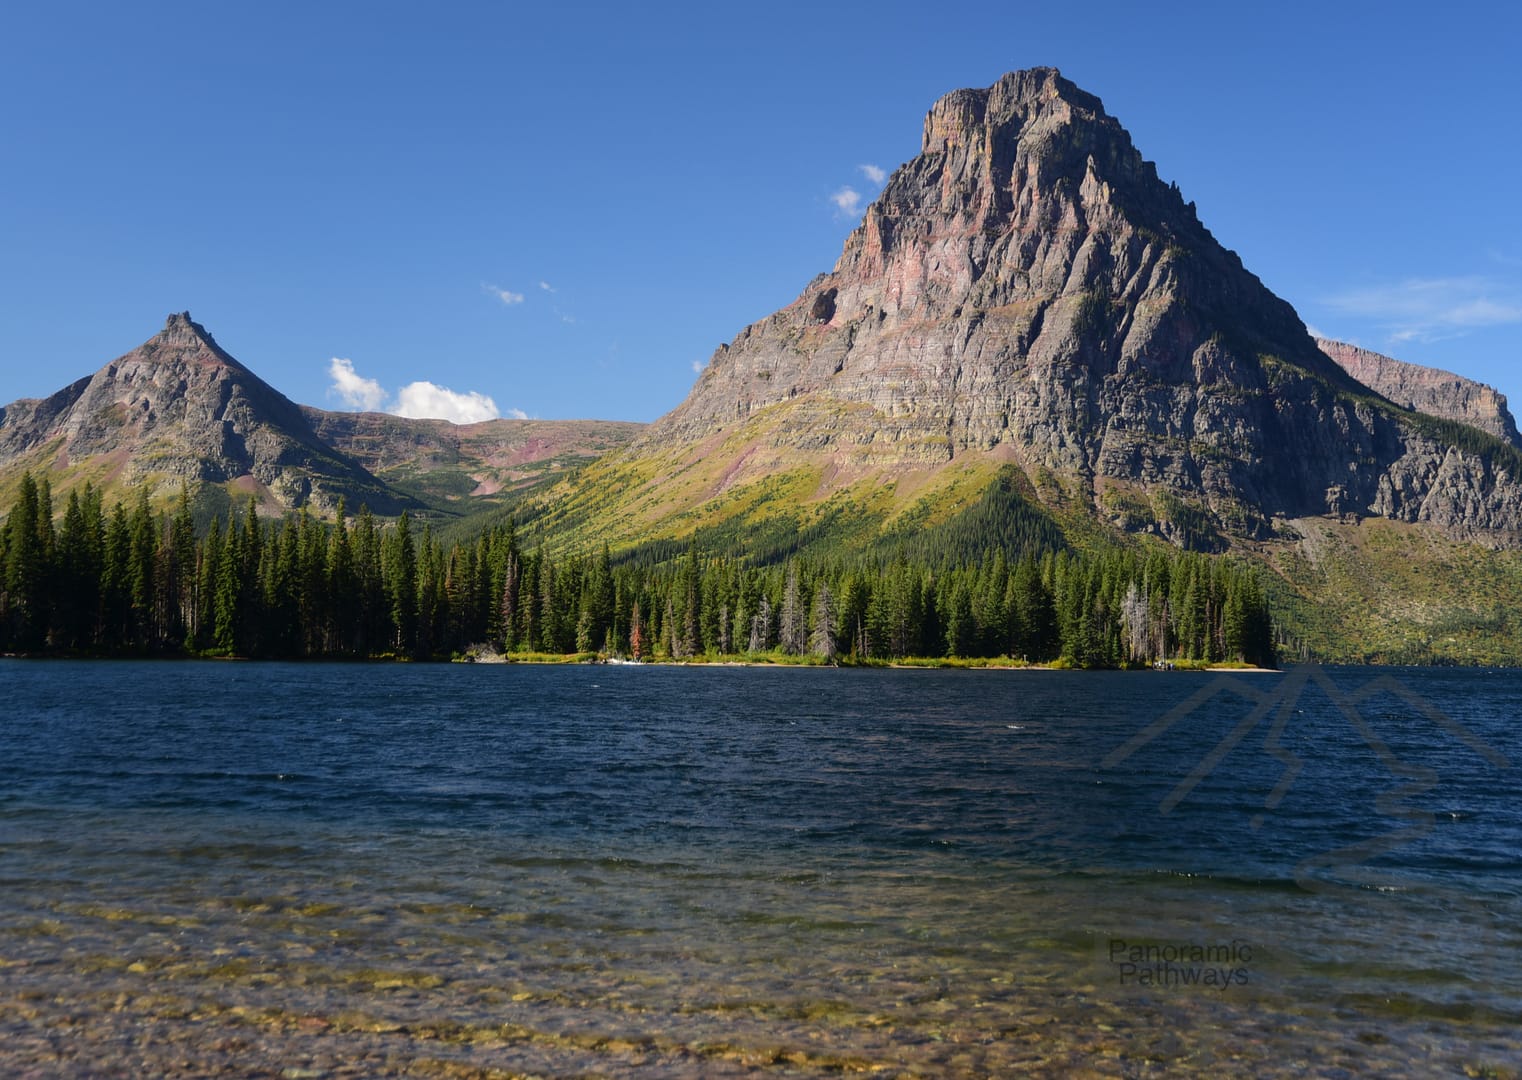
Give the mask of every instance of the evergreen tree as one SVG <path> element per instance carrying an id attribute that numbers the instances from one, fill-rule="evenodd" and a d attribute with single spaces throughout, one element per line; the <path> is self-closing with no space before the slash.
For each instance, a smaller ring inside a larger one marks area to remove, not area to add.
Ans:
<path id="1" fill-rule="evenodd" d="M 500 603 L 501 636 L 503 652 L 514 652 L 520 646 L 520 610 L 521 567 L 516 551 L 509 554 Z"/>
<path id="2" fill-rule="evenodd" d="M 629 639 L 630 643 L 630 656 L 637 661 L 643 661 L 646 654 L 645 628 L 640 605 L 637 599 L 633 605 L 631 614 Z"/>
<path id="3" fill-rule="evenodd" d="M 837 651 L 837 641 L 838 629 L 830 591 L 827 583 L 821 581 L 815 591 L 813 610 L 813 628 L 810 640 L 810 648 L 813 653 L 830 661 L 834 661 Z"/>
<path id="4" fill-rule="evenodd" d="M 771 605 L 768 596 L 763 592 L 759 598 L 756 611 L 751 621 L 748 645 L 748 651 L 752 653 L 768 652 L 773 646 L 772 617 Z"/>
<path id="5" fill-rule="evenodd" d="M 41 649 L 46 641 L 49 611 L 46 595 L 47 566 L 39 521 L 39 489 L 29 471 L 22 475 L 18 498 L 6 520 L 6 552 L 3 587 L 8 626 L 7 635 L 13 647 L 26 651 Z"/>
<path id="6" fill-rule="evenodd" d="M 208 551 L 208 558 L 214 558 L 215 572 L 213 591 L 214 606 L 212 644 L 215 649 L 226 655 L 233 655 L 238 651 L 240 635 L 240 621 L 243 614 L 243 593 L 240 548 L 234 521 L 230 517 L 225 535 L 221 539 L 220 549 L 213 553 Z"/>
<path id="7" fill-rule="evenodd" d="M 943 615 L 945 630 L 945 655 L 955 657 L 977 655 L 976 641 L 977 637 L 970 594 L 964 581 L 958 580 L 945 595 L 946 599 L 946 610 Z"/>
<path id="8" fill-rule="evenodd" d="M 392 531 L 388 534 L 384 549 L 384 571 L 390 608 L 392 648 L 404 655 L 412 655 L 416 643 L 417 595 L 417 569 L 416 548 L 411 535 L 410 514 L 405 510 Z"/>
<path id="9" fill-rule="evenodd" d="M 790 654 L 801 654 L 806 648 L 806 635 L 805 612 L 801 595 L 796 562 L 789 562 L 788 567 L 779 627 L 779 643 L 782 650 Z"/>

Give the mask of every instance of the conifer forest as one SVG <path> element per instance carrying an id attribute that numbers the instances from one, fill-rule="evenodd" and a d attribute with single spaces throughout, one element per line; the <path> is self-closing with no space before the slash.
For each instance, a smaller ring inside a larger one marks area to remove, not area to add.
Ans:
<path id="1" fill-rule="evenodd" d="M 1057 544 L 992 545 L 981 558 L 928 559 L 921 553 L 806 552 L 767 561 L 692 546 L 655 554 L 561 553 L 523 543 L 512 522 L 493 524 L 472 539 L 445 544 L 407 515 L 384 524 L 364 509 L 330 523 L 299 511 L 274 520 L 257 515 L 252 503 L 197 528 L 186 495 L 168 511 L 153 512 L 144 496 L 108 507 L 89 484 L 71 493 L 59 517 L 48 484 L 27 475 L 0 531 L 0 653 L 80 655 L 445 659 L 484 651 L 512 656 L 573 655 L 672 660 L 757 656 L 860 663 L 913 658 L 994 658 L 1085 667 L 1139 666 L 1171 661 L 1274 663 L 1274 634 L 1264 590 L 1252 569 L 1230 558 L 1177 550 L 1079 552 Z"/>

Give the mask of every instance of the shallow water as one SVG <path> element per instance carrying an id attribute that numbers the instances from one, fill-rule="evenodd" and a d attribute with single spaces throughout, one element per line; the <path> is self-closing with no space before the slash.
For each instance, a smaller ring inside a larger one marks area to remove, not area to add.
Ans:
<path id="1" fill-rule="evenodd" d="M 1435 1075 L 1514 1070 L 1522 1060 L 1522 674 L 1505 672 L 1304 668 L 1290 675 L 37 662 L 0 661 L 0 1054 L 9 1072 L 289 1075 L 810 1075 L 862 1070 L 884 1075 Z"/>

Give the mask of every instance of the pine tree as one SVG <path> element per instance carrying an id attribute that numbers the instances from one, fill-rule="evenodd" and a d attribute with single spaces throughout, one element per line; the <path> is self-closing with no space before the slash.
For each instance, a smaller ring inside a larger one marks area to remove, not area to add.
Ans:
<path id="1" fill-rule="evenodd" d="M 1044 662 L 1058 655 L 1060 646 L 1057 637 L 1057 621 L 1051 593 L 1033 556 L 1026 556 L 1015 570 L 1013 591 L 1020 636 L 1018 644 L 1020 655 L 1031 662 Z"/>
<path id="2" fill-rule="evenodd" d="M 214 606 L 212 644 L 215 649 L 226 655 L 234 655 L 238 650 L 240 634 L 240 621 L 243 615 L 243 593 L 240 562 L 240 546 L 236 534 L 234 521 L 230 518 L 219 549 L 214 554 L 215 575 L 213 588 Z"/>
<path id="3" fill-rule="evenodd" d="M 637 599 L 633 605 L 630 621 L 630 655 L 636 661 L 643 661 L 646 652 L 645 629 L 640 605 Z"/>
<path id="4" fill-rule="evenodd" d="M 45 643 L 49 609 L 45 591 L 47 571 L 39 523 L 39 489 L 29 471 L 22 475 L 18 498 L 6 521 L 6 552 L 3 587 L 8 618 L 8 634 L 14 647 L 28 651 L 41 649 Z"/>
<path id="5" fill-rule="evenodd" d="M 751 621 L 748 644 L 748 652 L 759 653 L 769 651 L 773 646 L 774 640 L 772 634 L 772 610 L 768 596 L 763 592 L 759 598 L 756 612 Z"/>
<path id="6" fill-rule="evenodd" d="M 327 560 L 327 594 L 328 600 L 325 630 L 326 650 L 342 654 L 354 654 L 360 650 L 363 636 L 364 605 L 360 593 L 351 539 L 345 515 L 346 504 L 340 498 L 333 528 L 329 534 Z"/>
<path id="7" fill-rule="evenodd" d="M 946 595 L 946 610 L 943 615 L 945 630 L 945 655 L 952 657 L 965 657 L 977 654 L 977 638 L 971 597 L 965 581 L 957 580 Z"/>
<path id="8" fill-rule="evenodd" d="M 102 524 L 91 512 L 91 489 L 86 484 L 84 500 L 77 491 L 70 493 L 57 543 L 57 578 L 58 584 L 55 635 L 58 644 L 69 650 L 85 649 L 95 644 L 95 633 L 100 601 L 100 582 L 102 571 L 102 539 L 98 531 Z M 100 513 L 96 502 L 93 506 L 94 514 Z"/>
<path id="9" fill-rule="evenodd" d="M 503 652 L 513 652 L 519 648 L 521 567 L 517 552 L 509 553 L 500 604 L 501 637 Z"/>
<path id="10" fill-rule="evenodd" d="M 830 591 L 827 583 L 821 581 L 815 591 L 813 610 L 813 629 L 810 641 L 811 652 L 833 662 L 837 652 L 837 639 L 838 629 L 835 619 Z"/>
<path id="11" fill-rule="evenodd" d="M 177 647 L 196 637 L 199 615 L 196 532 L 190 504 L 188 484 L 182 484 L 171 523 L 168 549 L 170 557 L 167 564 L 164 584 L 170 600 L 168 636 Z"/>
<path id="12" fill-rule="evenodd" d="M 1127 658 L 1133 662 L 1147 662 L 1151 660 L 1151 628 L 1150 607 L 1147 596 L 1139 590 L 1136 581 L 1131 581 L 1121 605 L 1121 622 L 1124 634 Z"/>
<path id="13" fill-rule="evenodd" d="M 806 649 L 806 635 L 805 612 L 800 592 L 797 564 L 789 561 L 783 599 L 779 631 L 779 643 L 782 650 L 790 654 L 801 654 Z"/>
<path id="14" fill-rule="evenodd" d="M 417 597 L 417 570 L 416 549 L 411 534 L 410 514 L 405 510 L 388 536 L 384 549 L 384 569 L 390 614 L 392 648 L 404 655 L 412 655 L 416 641 Z"/>

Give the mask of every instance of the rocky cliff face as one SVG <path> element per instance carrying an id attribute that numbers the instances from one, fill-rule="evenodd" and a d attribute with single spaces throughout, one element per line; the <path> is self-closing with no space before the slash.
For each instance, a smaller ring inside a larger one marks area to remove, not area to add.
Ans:
<path id="1" fill-rule="evenodd" d="M 1317 346 L 1352 377 L 1398 405 L 1431 415 L 1454 420 L 1477 428 L 1521 448 L 1522 440 L 1504 395 L 1487 385 L 1441 370 L 1409 363 L 1331 339 L 1315 338 Z"/>
<path id="2" fill-rule="evenodd" d="M 184 313 L 170 315 L 163 330 L 147 342 L 45 400 L 22 400 L 0 410 L 0 464 L 67 471 L 106 485 L 147 483 L 177 488 L 182 481 L 222 482 L 282 508 L 309 505 L 328 511 L 344 496 L 354 508 L 364 501 L 379 513 L 398 512 L 410 502 L 320 440 L 300 409 L 220 348 L 206 330 Z"/>
<path id="3" fill-rule="evenodd" d="M 1509 544 L 1522 534 L 1522 485 L 1485 453 L 1460 450 L 1370 392 L 1318 349 L 1295 313 L 1213 238 L 1175 187 L 1165 184 L 1100 102 L 1048 68 L 1008 74 L 989 89 L 954 91 L 935 104 L 925 121 L 921 155 L 898 169 L 848 240 L 834 270 L 815 279 L 792 305 L 747 328 L 715 353 L 685 403 L 651 427 L 635 449 L 715 445 L 714 436 L 767 414 L 770 444 L 877 465 L 946 463 L 964 455 L 995 452 L 1035 473 L 1046 470 L 1076 478 L 1096 501 L 1107 483 L 1172 493 L 1206 510 L 1230 533 L 1268 536 L 1275 516 L 1371 514 L 1435 523 L 1446 531 Z"/>

